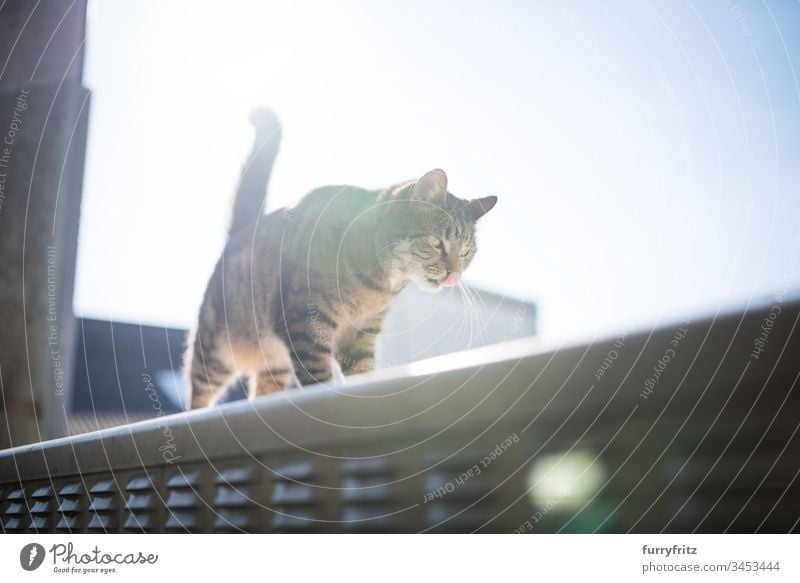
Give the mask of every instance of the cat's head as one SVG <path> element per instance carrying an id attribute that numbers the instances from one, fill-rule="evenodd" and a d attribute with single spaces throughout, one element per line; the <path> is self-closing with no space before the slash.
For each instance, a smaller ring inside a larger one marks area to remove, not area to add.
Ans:
<path id="1" fill-rule="evenodd" d="M 392 234 L 392 241 L 384 247 L 385 257 L 393 266 L 393 271 L 412 281 L 421 289 L 432 292 L 457 284 L 466 268 L 471 264 L 476 252 L 476 222 L 496 205 L 497 197 L 492 196 L 471 200 L 465 200 L 457 197 L 447 191 L 447 177 L 444 171 L 437 169 L 427 173 L 406 189 L 403 203 L 392 209 L 388 229 Z"/>

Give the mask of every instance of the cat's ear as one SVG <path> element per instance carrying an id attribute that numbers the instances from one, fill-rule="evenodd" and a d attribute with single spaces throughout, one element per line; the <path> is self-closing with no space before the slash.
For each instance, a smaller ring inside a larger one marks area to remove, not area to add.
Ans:
<path id="1" fill-rule="evenodd" d="M 415 200 L 429 202 L 443 207 L 444 205 L 447 192 L 447 177 L 444 171 L 440 169 L 435 169 L 428 172 L 419 179 L 413 188 L 411 199 Z"/>
<path id="2" fill-rule="evenodd" d="M 477 199 L 471 200 L 465 205 L 465 209 L 471 218 L 476 221 L 491 210 L 496 204 L 498 200 L 496 196 L 490 196 Z"/>

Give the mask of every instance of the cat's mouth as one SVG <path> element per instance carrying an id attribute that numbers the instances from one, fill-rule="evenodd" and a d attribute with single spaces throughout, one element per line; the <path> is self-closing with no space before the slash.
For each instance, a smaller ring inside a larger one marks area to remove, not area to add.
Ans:
<path id="1" fill-rule="evenodd" d="M 437 279 L 426 277 L 427 283 L 436 288 L 443 287 L 453 287 L 459 282 L 460 278 L 460 274 L 453 272 L 444 277 Z"/>
<path id="2" fill-rule="evenodd" d="M 460 274 L 457 272 L 451 272 L 443 279 L 439 280 L 440 285 L 447 287 L 452 287 L 458 284 L 460 280 Z"/>

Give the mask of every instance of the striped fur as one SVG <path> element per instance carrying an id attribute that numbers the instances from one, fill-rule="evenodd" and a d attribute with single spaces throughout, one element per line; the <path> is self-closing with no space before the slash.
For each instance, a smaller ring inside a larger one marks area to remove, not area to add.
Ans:
<path id="1" fill-rule="evenodd" d="M 329 186 L 310 192 L 293 208 L 281 209 L 265 216 L 256 214 L 250 222 L 233 231 L 207 287 L 195 331 L 190 338 L 186 359 L 193 408 L 207 406 L 240 374 L 250 378 L 250 397 L 276 392 L 292 384 L 293 376 L 302 386 L 331 380 L 333 359 L 337 360 L 346 376 L 373 370 L 375 342 L 385 315 L 399 293 L 411 280 L 425 290 L 435 291 L 450 272 L 462 273 L 475 255 L 475 223 L 497 200 L 493 197 L 471 201 L 461 200 L 447 192 L 445 172 L 435 169 L 418 180 L 381 191 L 372 191 L 350 186 Z"/>

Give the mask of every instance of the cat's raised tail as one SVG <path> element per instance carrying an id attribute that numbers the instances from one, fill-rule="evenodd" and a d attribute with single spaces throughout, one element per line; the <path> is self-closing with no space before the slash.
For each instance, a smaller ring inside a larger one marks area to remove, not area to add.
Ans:
<path id="1" fill-rule="evenodd" d="M 228 231 L 229 236 L 245 226 L 252 223 L 254 219 L 262 214 L 265 205 L 268 185 L 274 164 L 279 148 L 282 134 L 280 122 L 274 112 L 265 108 L 257 108 L 250 113 L 249 120 L 255 128 L 255 137 L 252 149 L 242 170 L 233 205 L 230 225 Z"/>

